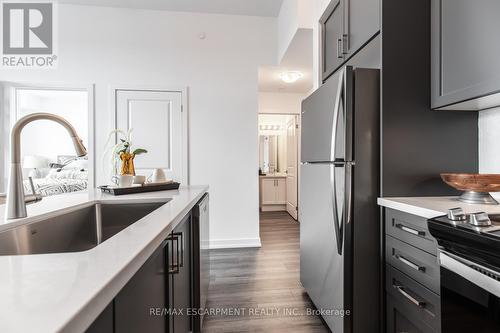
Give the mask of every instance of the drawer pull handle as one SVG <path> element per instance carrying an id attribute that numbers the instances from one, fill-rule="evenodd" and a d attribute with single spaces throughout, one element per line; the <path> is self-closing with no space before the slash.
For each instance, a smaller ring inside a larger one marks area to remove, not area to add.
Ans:
<path id="1" fill-rule="evenodd" d="M 401 295 L 402 295 L 408 300 L 415 305 L 421 308 L 425 308 L 426 304 L 424 301 L 420 301 L 418 300 L 407 292 L 403 286 L 398 285 L 394 285 L 394 286 L 398 291 Z"/>
<path id="2" fill-rule="evenodd" d="M 402 256 L 398 255 L 394 255 L 396 259 L 415 270 L 423 272 L 425 272 L 425 267 L 421 266 L 418 265 L 409 260 Z"/>
<path id="3" fill-rule="evenodd" d="M 400 229 L 411 234 L 419 236 L 425 236 L 425 232 L 423 231 L 419 231 L 412 228 L 407 227 L 401 224 L 396 224 L 395 226 Z"/>

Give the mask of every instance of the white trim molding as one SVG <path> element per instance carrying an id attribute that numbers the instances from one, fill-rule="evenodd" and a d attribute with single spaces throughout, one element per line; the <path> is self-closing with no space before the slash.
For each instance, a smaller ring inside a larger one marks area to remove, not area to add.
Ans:
<path id="1" fill-rule="evenodd" d="M 262 246 L 260 238 L 250 238 L 248 239 L 223 239 L 215 240 L 211 239 L 209 242 L 209 249 L 220 249 L 243 248 L 259 248 Z"/>

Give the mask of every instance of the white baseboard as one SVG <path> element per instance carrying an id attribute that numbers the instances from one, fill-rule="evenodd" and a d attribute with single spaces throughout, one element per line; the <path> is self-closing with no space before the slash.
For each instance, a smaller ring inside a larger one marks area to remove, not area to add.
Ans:
<path id="1" fill-rule="evenodd" d="M 261 243 L 260 238 L 255 238 L 251 239 L 233 239 L 211 240 L 209 242 L 209 249 L 219 249 L 242 248 L 261 248 Z"/>
<path id="2" fill-rule="evenodd" d="M 286 211 L 286 205 L 265 205 L 261 206 L 261 211 L 264 212 L 269 212 L 282 211 Z"/>

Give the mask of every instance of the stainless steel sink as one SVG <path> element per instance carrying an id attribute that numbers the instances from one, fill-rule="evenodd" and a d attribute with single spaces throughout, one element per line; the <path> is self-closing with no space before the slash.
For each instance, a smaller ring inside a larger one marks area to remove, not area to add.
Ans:
<path id="1" fill-rule="evenodd" d="M 97 204 L 58 216 L 14 228 L 0 233 L 0 255 L 19 255 L 76 252 L 88 250 L 107 240 L 168 202 L 122 204 Z"/>

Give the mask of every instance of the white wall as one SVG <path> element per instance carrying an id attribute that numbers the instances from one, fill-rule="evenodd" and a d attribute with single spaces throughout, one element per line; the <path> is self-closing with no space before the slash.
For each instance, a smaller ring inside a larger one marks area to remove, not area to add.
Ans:
<path id="1" fill-rule="evenodd" d="M 59 5 L 59 66 L 57 70 L 24 72 L 13 70 L 0 70 L 1 79 L 7 81 L 31 81 L 95 83 L 96 111 L 96 161 L 100 160 L 107 135 L 112 128 L 113 113 L 110 109 L 110 85 L 174 87 L 189 86 L 190 178 L 192 184 L 209 184 L 211 195 L 211 231 L 212 246 L 228 246 L 257 245 L 259 241 L 258 208 L 258 147 L 255 139 L 258 135 L 257 116 L 258 103 L 257 92 L 257 70 L 259 65 L 272 65 L 276 57 L 276 20 L 268 18 L 138 10 L 65 5 Z M 201 32 L 205 32 L 207 37 L 202 41 L 198 37 Z M 98 174 L 98 185 L 104 181 Z"/>
<path id="2" fill-rule="evenodd" d="M 284 0 L 278 17 L 278 62 L 281 62 L 287 50 L 295 35 L 299 29 L 313 29 L 314 17 L 316 2 L 321 0 Z"/>
<path id="3" fill-rule="evenodd" d="M 259 113 L 280 114 L 300 114 L 301 110 L 301 104 L 303 99 L 307 96 L 306 94 L 290 93 L 259 92 L 258 97 L 258 107 Z"/>
<path id="4" fill-rule="evenodd" d="M 479 169 L 480 173 L 500 173 L 500 108 L 482 111 L 479 112 Z"/>

